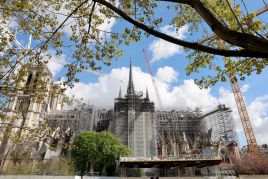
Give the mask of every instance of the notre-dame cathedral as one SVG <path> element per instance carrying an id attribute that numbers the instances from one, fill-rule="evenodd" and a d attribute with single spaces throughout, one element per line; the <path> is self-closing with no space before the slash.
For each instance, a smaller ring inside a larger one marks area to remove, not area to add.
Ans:
<path id="1" fill-rule="evenodd" d="M 9 122 L 13 125 L 31 128 L 37 128 L 45 124 L 50 127 L 50 138 L 45 142 L 39 141 L 35 141 L 35 145 L 31 145 L 32 156 L 47 159 L 62 155 L 68 155 L 68 152 L 60 146 L 70 144 L 77 133 L 84 130 L 99 131 L 108 131 L 113 133 L 119 137 L 120 141 L 131 149 L 133 157 L 148 157 L 159 156 L 163 157 L 168 156 L 178 157 L 183 154 L 198 153 L 203 153 L 207 147 L 215 145 L 219 146 L 221 140 L 228 144 L 237 143 L 236 134 L 234 130 L 233 119 L 231 114 L 231 110 L 223 105 L 219 105 L 216 109 L 204 114 L 198 109 L 156 111 L 154 103 L 150 100 L 148 89 L 145 93 L 135 91 L 133 79 L 132 65 L 130 62 L 129 73 L 129 79 L 126 94 L 123 96 L 120 88 L 118 97 L 114 99 L 114 109 L 107 109 L 85 105 L 77 106 L 73 109 L 63 110 L 63 99 L 64 91 L 60 84 L 53 83 L 52 76 L 48 68 L 44 65 L 26 64 L 22 68 L 25 72 L 25 80 L 19 85 L 23 90 L 12 95 L 9 106 L 12 112 L 23 111 L 17 114 L 16 118 Z M 0 157 L 5 158 L 12 147 L 12 143 L 9 140 L 8 136 L 10 133 L 3 134 L 0 149 Z M 57 150 L 51 151 L 49 145 L 58 145 Z M 13 129 L 9 132 L 15 132 L 19 129 Z M 37 97 L 35 90 L 40 90 Z M 14 115 L 11 111 L 10 115 Z"/>

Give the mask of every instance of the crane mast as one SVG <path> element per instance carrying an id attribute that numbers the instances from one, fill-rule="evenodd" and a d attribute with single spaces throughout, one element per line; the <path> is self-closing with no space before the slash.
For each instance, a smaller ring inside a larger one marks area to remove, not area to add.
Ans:
<path id="1" fill-rule="evenodd" d="M 247 139 L 248 149 L 249 153 L 254 155 L 258 155 L 259 153 L 257 144 L 253 129 L 252 128 L 246 106 L 241 92 L 240 87 L 235 76 L 236 75 L 231 75 L 229 74 L 230 81 L 231 83 L 232 89 L 236 103 L 238 109 L 242 124 L 246 139 Z"/>
<path id="2" fill-rule="evenodd" d="M 250 120 L 245 103 L 243 97 L 239 84 L 238 84 L 235 72 L 232 72 L 232 69 L 228 69 L 227 67 L 227 73 L 230 80 L 231 85 L 233 93 L 237 107 L 241 121 L 248 146 L 247 147 L 248 150 L 251 155 L 259 155 L 258 147 L 257 144 L 255 136 Z M 232 59 L 225 57 L 224 60 L 225 65 L 227 65 L 228 61 Z M 224 43 L 222 40 L 221 42 L 223 45 L 224 47 Z"/>
<path id="3" fill-rule="evenodd" d="M 238 84 L 235 72 L 231 71 L 233 70 L 231 69 L 226 68 L 227 74 L 230 80 L 232 90 L 235 100 L 239 114 L 243 128 L 244 132 L 247 142 L 248 145 L 247 146 L 248 152 L 252 155 L 258 155 L 259 153 L 257 144 L 255 136 L 250 120 L 245 103 L 243 97 L 239 84 Z M 228 61 L 232 59 L 225 57 L 224 60 L 225 65 L 227 65 Z M 224 43 L 222 40 L 221 42 L 223 45 L 224 47 Z"/>
<path id="4" fill-rule="evenodd" d="M 255 136 L 254 132 L 252 128 L 247 110 L 239 85 L 236 78 L 235 74 L 231 74 L 229 71 L 228 76 L 229 76 L 232 88 L 232 89 L 236 103 L 243 128 L 245 136 L 247 140 L 248 147 L 248 151 L 249 151 L 251 155 L 259 155 L 259 152 Z M 201 44 L 216 37 L 216 34 L 211 34 L 202 39 L 196 42 L 199 44 Z M 256 17 L 268 11 L 268 7 L 267 5 L 255 11 Z M 224 60 L 226 64 L 226 57 Z"/>
<path id="5" fill-rule="evenodd" d="M 153 85 L 157 99 L 159 106 L 160 110 L 163 108 L 162 105 L 161 99 L 159 93 L 156 83 L 154 76 L 154 74 L 149 60 L 146 53 L 145 49 L 143 49 L 143 52 L 147 67 L 150 74 Z"/>

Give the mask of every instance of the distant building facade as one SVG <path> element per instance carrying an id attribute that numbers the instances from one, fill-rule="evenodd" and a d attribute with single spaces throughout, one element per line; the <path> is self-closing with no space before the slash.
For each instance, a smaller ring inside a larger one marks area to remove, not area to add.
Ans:
<path id="1" fill-rule="evenodd" d="M 260 153 L 260 155 L 263 157 L 268 157 L 268 144 L 262 144 L 264 145 L 260 145 L 258 146 Z"/>
<path id="2" fill-rule="evenodd" d="M 18 125 L 20 125 L 24 117 L 24 127 L 36 127 L 44 122 L 44 117 L 47 112 L 61 110 L 63 105 L 62 100 L 64 90 L 63 90 L 59 84 L 55 84 L 52 79 L 52 75 L 50 71 L 45 64 L 38 65 L 34 64 L 26 64 L 22 66 L 20 71 L 23 71 L 24 74 L 26 72 L 25 79 L 16 87 L 24 90 L 19 91 L 15 94 L 12 95 L 11 103 L 9 104 L 9 108 L 14 112 L 20 111 L 19 114 L 14 122 Z"/>

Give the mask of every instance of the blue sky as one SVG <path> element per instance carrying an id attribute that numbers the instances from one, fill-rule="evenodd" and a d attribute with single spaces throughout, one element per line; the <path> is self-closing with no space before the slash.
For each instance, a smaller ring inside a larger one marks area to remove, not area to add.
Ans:
<path id="1" fill-rule="evenodd" d="M 200 107 L 204 110 L 210 110 L 220 103 L 224 103 L 232 109 L 237 130 L 241 146 L 246 144 L 237 110 L 229 82 L 223 83 L 218 83 L 209 89 L 201 90 L 193 83 L 193 78 L 199 78 L 208 73 L 206 70 L 200 73 L 186 76 L 184 69 L 188 63 L 186 57 L 187 55 L 181 47 L 160 40 L 151 36 L 148 38 L 142 38 L 141 42 L 133 43 L 129 46 L 121 45 L 120 48 L 124 51 L 124 55 L 117 60 L 112 62 L 112 66 L 103 66 L 101 71 L 97 75 L 90 72 L 84 72 L 78 75 L 82 83 L 75 85 L 74 89 L 68 89 L 66 94 L 71 95 L 75 94 L 78 97 L 83 98 L 85 102 L 100 106 L 111 107 L 113 104 L 113 100 L 117 95 L 121 85 L 124 93 L 126 91 L 127 77 L 129 62 L 131 57 L 134 68 L 134 79 L 136 90 L 144 91 L 148 87 L 151 98 L 157 104 L 155 94 L 142 51 L 143 48 L 146 49 L 147 54 L 150 59 L 161 56 L 162 58 L 155 60 L 152 66 L 161 97 L 162 102 L 165 108 L 183 108 L 188 107 L 192 108 L 196 107 Z M 268 126 L 268 96 L 267 87 L 268 81 L 267 77 L 268 73 L 267 67 L 260 76 L 254 74 L 243 81 L 239 83 L 244 95 L 258 143 L 267 143 L 268 139 L 268 133 L 266 129 Z M 53 61 L 49 62 L 49 67 L 53 73 L 55 80 L 64 76 L 64 65 L 69 58 L 67 53 L 59 57 L 53 57 Z M 187 27 L 180 30 L 180 34 L 176 34 L 173 29 L 167 26 L 166 22 L 159 27 L 159 29 L 177 37 L 189 40 L 194 39 L 201 34 L 190 36 L 187 32 Z M 122 27 L 131 25 L 123 21 L 112 21 L 111 24 L 104 27 L 114 32 L 118 32 L 122 31 Z M 250 12 L 258 9 L 264 5 L 262 0 L 244 0 L 247 7 Z M 158 15 L 165 19 L 169 19 L 174 15 L 167 10 L 161 8 Z M 267 13 L 257 18 L 263 20 L 268 18 Z M 26 41 L 25 36 L 19 40 Z M 237 4 L 242 2 L 236 0 Z M 218 57 L 220 61 L 223 57 Z"/>

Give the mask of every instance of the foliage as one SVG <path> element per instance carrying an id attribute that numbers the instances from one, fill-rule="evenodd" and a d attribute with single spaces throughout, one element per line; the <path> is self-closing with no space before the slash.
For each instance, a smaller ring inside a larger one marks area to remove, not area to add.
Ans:
<path id="1" fill-rule="evenodd" d="M 240 160 L 236 159 L 234 163 L 235 165 L 235 169 L 236 173 L 240 174 L 249 175 L 267 175 L 268 173 L 268 159 L 267 157 L 255 156 L 244 156 L 246 157 L 242 157 Z"/>
<path id="2" fill-rule="evenodd" d="M 15 165 L 15 166 L 11 163 L 4 168 L 3 174 L 8 175 L 56 175 L 65 176 L 74 175 L 74 169 L 72 166 L 70 158 L 58 158 L 56 159 L 44 161 L 34 160 L 28 160 L 24 161 L 19 165 Z"/>
<path id="3" fill-rule="evenodd" d="M 68 98 L 63 93 L 63 89 L 57 86 L 53 86 L 51 73 L 49 72 L 44 64 L 24 64 L 15 72 L 9 77 L 13 80 L 7 81 L 3 80 L 2 86 L 0 86 L 0 92 L 2 96 L 0 106 L 1 137 L 0 156 L 4 155 L 5 151 L 8 151 L 8 156 L 10 153 L 10 158 L 16 163 L 29 158 L 27 154 L 31 151 L 32 145 L 38 141 L 44 141 L 50 139 L 51 130 L 46 123 L 43 122 L 38 118 L 30 123 L 30 125 L 26 125 L 26 121 L 29 110 L 37 111 L 40 115 L 38 117 L 43 118 L 48 109 L 49 102 L 53 95 L 57 95 L 63 98 L 63 103 L 71 103 L 75 100 Z M 28 84 L 29 76 L 28 71 L 33 71 L 35 72 L 30 83 Z M 18 98 L 13 94 L 18 94 Z M 12 145 L 7 146 L 8 142 Z M 37 105 L 29 105 L 34 103 Z"/>
<path id="4" fill-rule="evenodd" d="M 39 128 L 21 127 L 21 128 L 16 126 L 8 125 L 3 125 L 2 123 L 2 127 L 6 129 L 3 131 L 1 131 L 3 136 L 2 136 L 0 148 L 0 153 L 2 158 L 8 158 L 13 164 L 15 167 L 18 163 L 20 165 L 23 161 L 27 161 L 29 160 L 31 156 L 31 152 L 34 147 L 36 143 L 36 141 L 41 141 L 46 139 L 44 138 L 48 138 L 49 134 L 49 128 L 45 125 L 41 125 L 37 127 Z"/>
<path id="5" fill-rule="evenodd" d="M 73 165 L 71 161 L 71 158 L 67 157 L 62 157 L 58 158 L 50 160 L 44 162 L 42 166 L 42 173 L 46 175 L 53 175 L 68 176 L 73 175 L 75 174 L 75 170 Z"/>
<path id="6" fill-rule="evenodd" d="M 32 162 L 34 161 L 28 161 L 28 160 L 23 162 L 18 165 L 13 166 L 13 162 L 10 162 L 6 161 L 7 164 L 6 165 L 4 171 L 3 169 L 3 174 L 8 175 L 35 175 L 39 174 L 40 170 L 40 162 L 38 161 Z"/>
<path id="7" fill-rule="evenodd" d="M 71 156 L 75 167 L 77 171 L 82 176 L 91 171 L 91 169 L 96 172 L 97 172 L 101 175 L 104 169 L 108 175 L 112 175 L 115 169 L 116 163 L 120 156 L 126 156 L 130 154 L 130 149 L 124 145 L 120 143 L 118 138 L 111 133 L 107 132 L 100 132 L 100 133 L 88 131 L 84 131 L 75 137 L 73 145 L 71 151 Z"/>
<path id="8" fill-rule="evenodd" d="M 14 129 L 20 131 L 12 137 L 15 144 L 28 143 L 27 138 L 34 140 L 43 135 L 39 128 L 29 129 L 24 126 L 25 117 L 19 126 L 10 126 L 19 118 L 23 117 L 29 106 L 23 106 L 16 110 L 10 108 L 12 94 L 31 92 L 33 101 L 41 101 L 59 91 L 48 90 L 49 78 L 53 75 L 44 67 L 47 63 L 63 54 L 66 61 L 66 79 L 63 84 L 73 87 L 74 82 L 80 82 L 77 73 L 88 70 L 100 70 L 102 65 L 109 65 L 115 60 L 122 56 L 121 46 L 140 41 L 145 37 L 152 35 L 178 45 L 184 46 L 188 56 L 188 65 L 186 69 L 186 74 L 198 73 L 202 70 L 208 71 L 207 75 L 195 81 L 201 87 L 207 87 L 221 81 L 227 81 L 229 74 L 237 74 L 240 80 L 244 80 L 246 76 L 251 75 L 254 71 L 258 74 L 267 66 L 267 48 L 268 26 L 260 20 L 255 18 L 257 14 L 253 12 L 246 12 L 236 1 L 230 0 L 165 0 L 161 1 L 127 0 L 61 0 L 1 0 L 0 5 L 0 120 L 7 128 L 1 132 L 5 142 L 9 139 L 4 137 L 9 135 Z M 190 33 L 186 40 L 193 39 L 193 42 L 177 39 L 159 31 L 159 27 L 169 25 L 177 31 L 186 24 Z M 25 86 L 27 78 L 27 70 L 29 63 L 35 64 L 38 75 L 34 76 L 34 82 L 32 86 Z M 130 23 L 125 26 L 124 22 L 118 31 L 108 31 L 102 26 L 108 26 L 115 22 L 124 20 Z M 22 48 L 15 39 L 27 39 L 30 33 L 32 37 L 32 48 Z M 216 33 L 214 37 L 202 43 L 194 43 L 210 33 Z M 63 95 L 64 101 L 69 104 L 74 100 Z M 225 64 L 218 55 L 237 58 L 225 58 Z M 167 12 L 171 17 L 164 17 L 162 12 Z"/>
<path id="9" fill-rule="evenodd" d="M 202 70 L 206 70 L 208 75 L 196 80 L 197 84 L 201 87 L 207 87 L 221 81 L 226 82 L 229 74 L 237 74 L 240 80 L 244 80 L 246 76 L 251 75 L 254 71 L 259 75 L 267 65 L 267 49 L 268 25 L 256 18 L 257 14 L 253 12 L 248 12 L 241 7 L 243 3 L 238 4 L 232 0 L 165 0 L 161 1 L 127 0 L 61 0 L 1 0 L 0 5 L 0 115 L 1 125 L 5 125 L 1 132 L 4 143 L 8 140 L 5 136 L 10 136 L 12 130 L 18 131 L 15 135 L 11 135 L 14 144 L 19 145 L 23 143 L 31 144 L 28 139 L 34 140 L 46 134 L 39 128 L 32 129 L 24 127 L 25 116 L 19 126 L 14 126 L 13 122 L 24 115 L 29 106 L 22 106 L 17 110 L 12 109 L 9 105 L 12 101 L 12 94 L 32 92 L 33 101 L 40 101 L 59 91 L 48 91 L 48 77 L 52 75 L 46 69 L 45 65 L 54 58 L 64 54 L 66 59 L 66 80 L 64 84 L 72 87 L 74 82 L 80 82 L 77 73 L 91 69 L 100 70 L 102 65 L 109 65 L 115 60 L 122 56 L 121 46 L 140 41 L 145 37 L 152 35 L 178 45 L 184 46 L 188 56 L 188 65 L 185 70 L 187 75 L 198 73 Z M 193 41 L 186 41 L 182 39 L 177 39 L 159 31 L 160 27 L 167 25 L 173 27 L 177 31 L 186 24 L 191 35 L 186 40 L 193 39 Z M 30 88 L 25 86 L 29 63 L 35 64 L 39 75 L 34 77 L 34 83 Z M 123 19 L 133 25 L 123 23 L 119 31 L 105 31 L 102 27 Z M 30 33 L 33 38 L 33 48 L 21 48 L 16 39 L 26 39 Z M 202 43 L 194 43 L 210 33 L 216 33 L 214 37 Z M 162 17 L 162 12 L 168 12 L 169 18 Z M 65 96 L 63 98 L 68 104 L 72 101 Z M 223 62 L 220 56 L 229 57 Z M 21 156 L 14 154 L 15 158 L 20 160 Z M 103 167 L 96 164 L 95 169 Z M 238 57 L 236 59 L 230 57 Z"/>
<path id="10" fill-rule="evenodd" d="M 191 0 L 187 1 L 183 0 L 176 1 L 172 0 L 155 1 L 131 0 L 96 0 L 92 1 L 82 0 L 65 1 L 51 0 L 20 0 L 3 0 L 0 11 L 1 16 L 0 39 L 0 52 L 5 53 L 1 58 L 0 69 L 8 69 L 21 65 L 18 63 L 24 60 L 38 63 L 42 62 L 47 63 L 52 58 L 51 49 L 57 56 L 70 51 L 66 65 L 68 69 L 65 84 L 72 86 L 73 82 L 78 82 L 77 73 L 90 69 L 97 70 L 101 69 L 101 64 L 110 65 L 112 60 L 122 56 L 122 52 L 119 48 L 121 44 L 128 45 L 133 42 L 139 41 L 145 36 L 153 35 L 157 37 L 190 49 L 188 57 L 189 63 L 186 69 L 187 74 L 197 73 L 203 68 L 212 72 L 197 82 L 200 86 L 205 87 L 212 85 L 219 81 L 226 81 L 227 74 L 226 69 L 231 69 L 238 73 L 241 79 L 255 71 L 259 74 L 267 65 L 267 44 L 267 25 L 260 20 L 255 19 L 257 13 L 244 11 L 241 4 L 231 0 Z M 187 25 L 190 33 L 196 41 L 214 31 L 216 36 L 201 44 L 174 38 L 157 30 L 167 24 L 174 27 L 177 32 L 182 26 Z M 34 45 L 33 50 L 18 50 L 14 44 L 15 34 L 26 35 L 31 33 L 33 37 Z M 101 27 L 122 18 L 135 26 L 122 26 L 121 30 L 117 32 L 104 31 Z M 235 59 L 224 65 L 217 55 L 226 56 L 235 56 L 240 58 Z M 160 15 L 159 11 L 166 11 L 173 16 L 169 18 L 164 18 Z M 1 79 L 7 76 L 6 70 L 0 73 Z"/>

